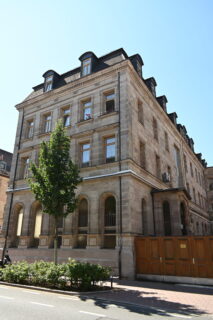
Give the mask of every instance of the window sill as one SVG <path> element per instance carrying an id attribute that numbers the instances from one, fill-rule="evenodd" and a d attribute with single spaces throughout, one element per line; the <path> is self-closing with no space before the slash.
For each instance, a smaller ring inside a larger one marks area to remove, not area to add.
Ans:
<path id="1" fill-rule="evenodd" d="M 79 120 L 81 121 L 77 122 L 77 125 L 82 125 L 83 124 L 92 122 L 92 121 L 95 119 L 91 118 L 86 120 Z"/>
<path id="2" fill-rule="evenodd" d="M 118 112 L 117 111 L 113 111 L 111 112 L 106 112 L 100 115 L 99 118 L 103 118 L 114 115 L 118 114 Z"/>
<path id="3" fill-rule="evenodd" d="M 23 142 L 32 141 L 34 137 L 35 136 L 33 136 L 28 138 L 26 137 L 21 140 Z"/>
<path id="4" fill-rule="evenodd" d="M 45 135 L 49 135 L 53 132 L 50 131 L 48 132 L 40 132 L 38 135 L 38 137 L 45 136 Z"/>

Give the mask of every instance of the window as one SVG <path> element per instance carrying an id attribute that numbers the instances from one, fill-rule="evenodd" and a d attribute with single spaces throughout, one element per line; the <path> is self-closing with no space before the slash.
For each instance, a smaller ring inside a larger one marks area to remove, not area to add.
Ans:
<path id="1" fill-rule="evenodd" d="M 44 117 L 43 130 L 44 128 L 43 132 L 46 133 L 50 132 L 51 130 L 51 114 L 47 114 L 49 115 L 45 115 Z"/>
<path id="2" fill-rule="evenodd" d="M 192 163 L 190 161 L 190 166 L 191 176 L 193 177 L 194 176 L 193 172 Z"/>
<path id="3" fill-rule="evenodd" d="M 141 201 L 141 205 L 142 221 L 142 234 L 144 235 L 148 235 L 148 228 L 147 213 L 147 208 L 146 201 L 147 200 L 143 199 Z"/>
<path id="4" fill-rule="evenodd" d="M 184 164 L 186 174 L 188 171 L 187 163 L 186 156 L 184 153 Z"/>
<path id="5" fill-rule="evenodd" d="M 169 166 L 167 166 L 167 170 L 168 176 L 169 179 L 168 179 L 171 184 L 172 180 L 171 167 Z"/>
<path id="6" fill-rule="evenodd" d="M 193 189 L 193 195 L 194 201 L 196 204 L 196 195 L 194 187 Z"/>
<path id="7" fill-rule="evenodd" d="M 153 131 L 154 139 L 158 140 L 158 131 L 157 122 L 155 118 L 153 118 Z"/>
<path id="8" fill-rule="evenodd" d="M 5 161 L 1 160 L 0 161 L 0 170 L 6 170 L 7 164 Z"/>
<path id="9" fill-rule="evenodd" d="M 160 180 L 161 177 L 161 173 L 160 162 L 160 158 L 157 154 L 156 156 L 156 175 Z"/>
<path id="10" fill-rule="evenodd" d="M 171 223 L 170 210 L 170 206 L 168 202 L 166 201 L 164 201 L 163 204 L 163 212 L 164 226 L 164 230 L 165 236 L 170 236 L 171 234 Z"/>
<path id="11" fill-rule="evenodd" d="M 88 203 L 86 199 L 82 199 L 79 204 L 78 221 L 78 230 L 77 247 L 80 248 L 86 248 L 87 244 L 87 235 L 86 235 L 88 231 Z"/>
<path id="12" fill-rule="evenodd" d="M 104 221 L 104 248 L 113 249 L 115 248 L 116 244 L 116 235 L 115 237 L 116 229 L 116 201 L 114 197 L 112 196 L 110 196 L 106 198 L 105 202 Z"/>
<path id="13" fill-rule="evenodd" d="M 181 229 L 182 235 L 187 235 L 187 229 L 186 216 L 185 207 L 183 203 L 181 203 L 180 206 L 180 215 L 181 225 Z"/>
<path id="14" fill-rule="evenodd" d="M 111 91 L 111 92 L 104 94 L 105 102 L 105 109 L 106 113 L 114 112 L 115 110 L 115 96 L 114 91 Z"/>
<path id="15" fill-rule="evenodd" d="M 45 92 L 52 90 L 53 84 L 53 75 L 49 76 L 45 79 Z"/>
<path id="16" fill-rule="evenodd" d="M 67 127 L 71 125 L 71 121 L 70 108 L 64 108 L 66 109 L 62 109 L 63 124 L 65 128 L 66 127 Z"/>
<path id="17" fill-rule="evenodd" d="M 164 132 L 165 136 L 165 150 L 169 151 L 169 147 L 168 134 L 167 132 Z"/>
<path id="18" fill-rule="evenodd" d="M 90 143 L 85 143 L 81 145 L 81 163 L 82 167 L 86 167 L 89 166 L 90 162 L 90 152 L 91 148 L 90 147 Z"/>
<path id="19" fill-rule="evenodd" d="M 83 120 L 87 120 L 92 118 L 91 109 L 92 105 L 91 100 L 90 100 L 83 102 Z"/>
<path id="20" fill-rule="evenodd" d="M 190 194 L 190 187 L 188 181 L 186 184 L 188 193 Z"/>
<path id="21" fill-rule="evenodd" d="M 17 237 L 21 236 L 22 227 L 23 219 L 23 209 L 21 208 L 18 214 L 17 224 L 16 235 Z"/>
<path id="22" fill-rule="evenodd" d="M 33 137 L 34 125 L 34 121 L 32 120 L 28 120 L 27 123 L 26 134 L 26 138 L 30 138 L 29 139 Z"/>
<path id="23" fill-rule="evenodd" d="M 105 159 L 107 163 L 110 162 L 114 162 L 115 160 L 115 137 L 109 137 L 111 138 L 106 138 L 105 141 Z"/>
<path id="24" fill-rule="evenodd" d="M 210 183 L 209 188 L 210 192 L 211 191 L 213 190 L 213 183 Z"/>
<path id="25" fill-rule="evenodd" d="M 198 176 L 197 169 L 195 167 L 195 172 L 196 182 L 198 182 Z"/>
<path id="26" fill-rule="evenodd" d="M 29 174 L 30 160 L 28 157 L 26 158 L 22 158 L 21 161 L 21 168 L 20 177 L 21 179 L 25 179 L 28 178 Z"/>
<path id="27" fill-rule="evenodd" d="M 142 103 L 139 99 L 138 101 L 138 121 L 142 124 L 144 125 L 144 120 L 143 107 Z"/>
<path id="28" fill-rule="evenodd" d="M 34 238 L 37 239 L 38 239 L 41 233 L 42 221 L 42 212 L 40 208 L 36 213 L 35 219 L 34 234 Z"/>
<path id="29" fill-rule="evenodd" d="M 91 73 L 91 59 L 89 58 L 87 59 L 85 59 L 82 63 L 82 75 L 85 76 Z"/>
<path id="30" fill-rule="evenodd" d="M 146 167 L 145 151 L 145 144 L 141 142 L 140 143 L 140 166 L 145 169 Z"/>

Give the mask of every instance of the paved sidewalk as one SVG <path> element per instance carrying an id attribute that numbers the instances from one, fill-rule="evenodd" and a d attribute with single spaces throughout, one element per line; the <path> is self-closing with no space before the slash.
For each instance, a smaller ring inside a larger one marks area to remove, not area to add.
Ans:
<path id="1" fill-rule="evenodd" d="M 205 314 L 213 317 L 213 287 L 207 287 L 191 286 L 176 284 L 170 284 L 154 282 L 119 280 L 113 283 L 114 290 L 109 292 L 101 292 L 91 293 L 91 298 L 95 299 L 99 298 L 118 302 L 122 304 L 135 304 L 153 308 L 153 313 L 159 311 L 173 312 L 185 315 L 197 315 L 197 316 Z"/>

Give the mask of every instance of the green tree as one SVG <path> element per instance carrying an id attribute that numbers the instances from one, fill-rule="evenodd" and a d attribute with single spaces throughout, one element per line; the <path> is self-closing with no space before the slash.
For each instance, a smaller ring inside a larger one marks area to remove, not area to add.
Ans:
<path id="1" fill-rule="evenodd" d="M 75 190 L 82 179 L 79 175 L 79 171 L 76 165 L 72 161 L 69 154 L 70 144 L 70 138 L 66 135 L 65 130 L 61 121 L 59 121 L 56 126 L 50 137 L 50 141 L 41 143 L 39 155 L 39 164 L 31 163 L 31 168 L 32 175 L 28 180 L 30 187 L 36 198 L 42 205 L 43 212 L 54 217 L 54 261 L 57 265 L 58 230 L 59 219 L 65 217 L 76 209 L 77 205 L 77 200 L 75 194 Z"/>

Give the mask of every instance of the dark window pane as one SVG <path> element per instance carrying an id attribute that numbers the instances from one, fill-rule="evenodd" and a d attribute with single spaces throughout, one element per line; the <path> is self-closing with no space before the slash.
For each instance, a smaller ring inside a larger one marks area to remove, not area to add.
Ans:
<path id="1" fill-rule="evenodd" d="M 105 226 L 115 226 L 116 224 L 116 202 L 115 198 L 111 196 L 112 197 L 108 197 L 105 201 Z"/>
<path id="2" fill-rule="evenodd" d="M 79 205 L 79 212 L 78 223 L 78 227 L 87 227 L 88 225 L 88 204 L 86 199 L 85 199 L 81 200 L 81 201 Z"/>

